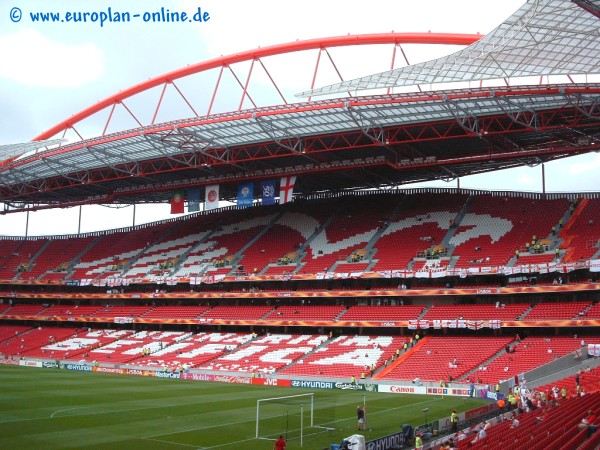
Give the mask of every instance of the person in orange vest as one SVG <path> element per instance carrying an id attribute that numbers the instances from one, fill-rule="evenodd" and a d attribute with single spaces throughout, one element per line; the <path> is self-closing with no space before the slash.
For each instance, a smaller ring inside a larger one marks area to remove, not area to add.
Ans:
<path id="1" fill-rule="evenodd" d="M 499 410 L 501 413 L 504 412 L 505 402 L 503 399 L 499 399 L 497 402 L 497 407 L 498 405 Z"/>

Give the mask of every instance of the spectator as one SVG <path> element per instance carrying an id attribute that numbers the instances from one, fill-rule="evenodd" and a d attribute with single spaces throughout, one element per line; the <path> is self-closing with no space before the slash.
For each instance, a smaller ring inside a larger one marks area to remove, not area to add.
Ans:
<path id="1" fill-rule="evenodd" d="M 455 433 L 458 431 L 459 418 L 457 414 L 457 410 L 455 409 L 453 409 L 450 417 L 451 427 L 452 432 Z"/>
<path id="2" fill-rule="evenodd" d="M 511 428 L 516 428 L 518 427 L 520 423 L 518 419 L 517 418 L 516 413 L 515 415 L 514 411 L 511 417 L 512 417 L 512 421 Z"/>
<path id="3" fill-rule="evenodd" d="M 578 429 L 586 429 L 587 427 L 588 433 L 588 437 L 589 437 L 598 430 L 597 419 L 592 410 L 589 410 L 587 414 L 581 421 L 578 425 Z"/>
<path id="4" fill-rule="evenodd" d="M 421 435 L 421 433 L 417 433 L 415 439 L 415 449 L 418 450 L 423 448 L 423 443 Z"/>
<path id="5" fill-rule="evenodd" d="M 472 444 L 474 444 L 486 438 L 487 437 L 487 433 L 485 429 L 485 427 L 483 427 L 478 433 L 476 437 L 472 442 Z"/>

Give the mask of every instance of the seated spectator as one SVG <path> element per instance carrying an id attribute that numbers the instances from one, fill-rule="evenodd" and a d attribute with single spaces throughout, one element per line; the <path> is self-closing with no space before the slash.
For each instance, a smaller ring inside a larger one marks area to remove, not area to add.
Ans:
<path id="1" fill-rule="evenodd" d="M 588 437 L 590 436 L 598 430 L 597 418 L 594 414 L 592 410 L 589 410 L 587 414 L 581 421 L 578 425 L 578 429 L 586 429 L 587 427 L 588 433 Z"/>
<path id="2" fill-rule="evenodd" d="M 486 428 L 481 428 L 476 437 L 471 443 L 474 444 L 486 438 L 487 437 L 487 433 L 485 429 Z"/>
<path id="3" fill-rule="evenodd" d="M 511 428 L 516 428 L 518 427 L 520 423 L 515 413 L 512 414 L 512 419 Z"/>

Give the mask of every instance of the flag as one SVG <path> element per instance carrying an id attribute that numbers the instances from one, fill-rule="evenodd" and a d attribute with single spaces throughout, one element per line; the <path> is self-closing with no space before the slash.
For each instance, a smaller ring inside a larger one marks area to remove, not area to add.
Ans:
<path id="1" fill-rule="evenodd" d="M 280 181 L 280 198 L 279 203 L 282 204 L 292 201 L 293 196 L 293 192 L 296 179 L 296 176 L 289 176 L 287 177 L 282 177 Z"/>
<path id="2" fill-rule="evenodd" d="M 179 190 L 172 193 L 170 201 L 171 207 L 170 214 L 184 214 L 184 191 Z"/>
<path id="3" fill-rule="evenodd" d="M 214 209 L 219 207 L 219 185 L 211 185 L 206 187 L 205 194 L 205 210 L 209 210 Z"/>
<path id="4" fill-rule="evenodd" d="M 254 205 L 253 204 L 253 182 L 246 182 L 242 183 L 238 186 L 237 197 L 237 203 L 238 207 L 242 208 Z"/>
<path id="5" fill-rule="evenodd" d="M 275 204 L 275 180 L 269 180 L 261 182 L 262 200 L 262 205 L 266 206 L 267 205 L 271 205 Z"/>
<path id="6" fill-rule="evenodd" d="M 190 188 L 192 189 L 188 189 L 188 212 L 195 212 L 200 211 L 200 189 L 198 188 Z"/>

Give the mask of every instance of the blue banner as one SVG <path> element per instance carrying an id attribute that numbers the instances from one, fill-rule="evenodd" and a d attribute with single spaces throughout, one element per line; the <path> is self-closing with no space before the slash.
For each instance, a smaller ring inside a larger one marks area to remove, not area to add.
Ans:
<path id="1" fill-rule="evenodd" d="M 267 205 L 275 205 L 275 180 L 268 180 L 261 183 L 262 199 L 262 205 L 266 206 Z"/>
<path id="2" fill-rule="evenodd" d="M 237 200 L 237 207 L 248 207 L 253 205 L 253 182 L 246 182 L 238 185 Z"/>
<path id="3" fill-rule="evenodd" d="M 191 188 L 189 189 L 188 190 L 188 212 L 196 212 L 200 211 L 200 189 L 198 188 Z"/>

